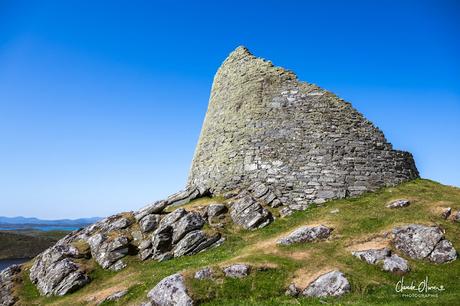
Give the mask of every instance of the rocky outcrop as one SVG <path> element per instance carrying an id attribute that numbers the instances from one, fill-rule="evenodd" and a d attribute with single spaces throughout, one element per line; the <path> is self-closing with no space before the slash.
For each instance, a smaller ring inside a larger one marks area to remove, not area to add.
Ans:
<path id="1" fill-rule="evenodd" d="M 196 212 L 189 212 L 182 208 L 177 209 L 170 213 L 166 213 L 163 209 L 175 201 L 182 201 L 186 198 L 190 198 L 199 193 L 177 195 L 165 201 L 159 201 L 145 207 L 134 213 L 123 213 L 106 218 L 88 227 L 70 234 L 62 239 L 58 243 L 35 258 L 34 263 L 30 271 L 30 279 L 37 287 L 42 295 L 63 295 L 78 289 L 90 281 L 83 262 L 92 257 L 102 268 L 117 271 L 127 267 L 122 258 L 128 255 L 138 253 L 142 261 L 150 258 L 161 261 L 181 256 L 195 254 L 218 244 L 222 242 L 220 234 L 208 235 L 201 230 L 206 221 Z"/>
<path id="2" fill-rule="evenodd" d="M 64 295 L 73 291 L 81 287 L 90 281 L 88 275 L 84 272 L 84 268 L 80 264 L 76 263 L 75 259 L 80 257 L 80 253 L 77 248 L 70 245 L 64 244 L 62 242 L 50 248 L 35 258 L 34 263 L 30 271 L 30 279 L 35 284 L 42 295 Z"/>
<path id="3" fill-rule="evenodd" d="M 392 208 L 392 209 L 396 208 L 400 208 L 409 206 L 410 205 L 410 201 L 405 199 L 400 199 L 393 201 L 387 205 L 387 208 Z"/>
<path id="4" fill-rule="evenodd" d="M 15 286 L 20 280 L 21 266 L 17 265 L 13 265 L 5 269 L 0 272 L 0 305 L 5 306 L 11 306 L 15 304 L 18 299 L 15 290 Z"/>
<path id="5" fill-rule="evenodd" d="M 348 281 L 342 272 L 335 270 L 322 275 L 315 280 L 309 285 L 305 289 L 302 293 L 304 296 L 317 297 L 336 296 L 340 296 L 350 291 L 351 287 Z"/>
<path id="6" fill-rule="evenodd" d="M 98 233 L 87 240 L 91 248 L 91 252 L 92 256 L 101 267 L 105 269 L 109 269 L 117 271 L 124 267 L 124 263 L 120 260 L 129 253 L 129 246 L 130 240 L 128 236 L 121 234 L 117 236 L 113 237 L 109 237 L 107 234 Z"/>
<path id="7" fill-rule="evenodd" d="M 329 237 L 332 231 L 332 229 L 323 225 L 317 226 L 306 226 L 298 228 L 287 236 L 282 238 L 277 241 L 277 244 L 282 245 L 288 245 L 292 244 L 297 243 L 311 242 L 317 240 L 325 239 Z"/>
<path id="8" fill-rule="evenodd" d="M 153 305 L 160 306 L 192 306 L 194 303 L 192 299 L 189 295 L 186 287 L 184 277 L 180 274 L 174 274 L 167 277 L 160 281 L 147 295 Z"/>
<path id="9" fill-rule="evenodd" d="M 139 246 L 140 251 L 138 256 L 143 260 L 151 257 L 158 260 L 163 260 L 186 255 L 192 255 L 202 251 L 214 245 L 221 237 L 219 233 L 211 236 L 206 234 L 201 230 L 205 223 L 205 221 L 199 213 L 195 212 L 187 212 L 184 208 L 179 208 L 167 215 L 160 221 L 157 229 L 152 234 L 151 241 L 147 240 L 142 242 Z"/>
<path id="10" fill-rule="evenodd" d="M 393 229 L 393 239 L 392 241 L 395 247 L 406 255 L 414 259 L 427 259 L 436 263 L 443 263 L 457 259 L 457 252 L 449 241 L 445 240 L 443 231 L 438 227 L 413 224 L 410 225 L 404 226 Z"/>

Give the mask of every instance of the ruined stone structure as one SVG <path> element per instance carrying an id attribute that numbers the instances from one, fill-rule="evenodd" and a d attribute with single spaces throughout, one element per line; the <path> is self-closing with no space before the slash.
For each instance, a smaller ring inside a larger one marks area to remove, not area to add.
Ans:
<path id="1" fill-rule="evenodd" d="M 331 93 L 315 85 L 299 81 L 293 72 L 273 66 L 271 62 L 255 57 L 245 47 L 238 47 L 224 62 L 215 76 L 208 108 L 188 179 L 188 189 L 206 190 L 213 194 L 221 194 L 231 190 L 246 188 L 255 183 L 265 184 L 283 204 L 295 209 L 302 209 L 314 202 L 319 203 L 329 199 L 358 195 L 381 187 L 394 185 L 419 176 L 412 155 L 407 152 L 394 150 L 381 131 L 365 118 L 348 103 Z"/>

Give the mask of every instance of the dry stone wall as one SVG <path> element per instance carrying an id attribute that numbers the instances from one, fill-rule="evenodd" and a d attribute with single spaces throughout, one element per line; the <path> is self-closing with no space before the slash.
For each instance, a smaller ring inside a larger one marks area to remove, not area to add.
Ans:
<path id="1" fill-rule="evenodd" d="M 238 47 L 224 62 L 215 76 L 208 108 L 188 179 L 188 188 L 206 190 L 213 194 L 221 194 L 236 189 L 246 188 L 255 183 L 264 183 L 286 205 L 296 209 L 302 209 L 314 202 L 319 203 L 329 199 L 353 196 L 385 186 L 391 186 L 419 176 L 412 155 L 407 152 L 393 150 L 383 133 L 349 104 L 335 95 L 315 85 L 299 81 L 293 72 L 273 66 L 271 62 L 255 57 L 244 47 Z"/>

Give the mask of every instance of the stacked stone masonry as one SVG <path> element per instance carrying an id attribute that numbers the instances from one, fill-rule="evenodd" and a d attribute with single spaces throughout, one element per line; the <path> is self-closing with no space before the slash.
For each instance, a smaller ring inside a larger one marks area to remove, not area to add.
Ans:
<path id="1" fill-rule="evenodd" d="M 320 203 L 330 199 L 354 196 L 386 186 L 392 186 L 419 176 L 412 155 L 407 152 L 394 150 L 382 132 L 349 104 L 335 95 L 314 85 L 299 81 L 293 72 L 273 66 L 271 62 L 255 57 L 244 47 L 238 47 L 224 62 L 215 76 L 208 108 L 188 179 L 188 188 L 206 190 L 215 195 L 238 189 L 246 188 L 255 183 L 262 183 L 268 186 L 281 202 L 296 209 L 302 209 L 313 203 Z"/>

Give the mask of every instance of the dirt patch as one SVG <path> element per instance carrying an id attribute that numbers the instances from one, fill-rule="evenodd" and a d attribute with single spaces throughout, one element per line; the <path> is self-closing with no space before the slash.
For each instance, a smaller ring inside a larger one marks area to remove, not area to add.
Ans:
<path id="1" fill-rule="evenodd" d="M 347 247 L 347 250 L 351 252 L 354 251 L 359 251 L 373 249 L 380 249 L 386 247 L 388 247 L 390 243 L 390 239 L 387 235 L 381 234 L 383 235 L 373 236 L 361 239 L 360 240 L 351 242 Z"/>
<path id="2" fill-rule="evenodd" d="M 117 285 L 112 287 L 96 291 L 97 292 L 87 295 L 86 295 L 79 299 L 80 302 L 83 302 L 90 303 L 90 305 L 96 305 L 109 296 L 117 292 L 122 290 L 126 290 L 128 288 L 124 285 Z"/>
<path id="3" fill-rule="evenodd" d="M 335 268 L 331 267 L 324 267 L 320 269 L 313 271 L 307 270 L 306 268 L 302 268 L 298 270 L 295 271 L 291 280 L 291 283 L 293 283 L 299 288 L 303 290 L 305 288 L 311 283 L 315 280 L 322 275 L 331 271 L 336 270 Z"/>

